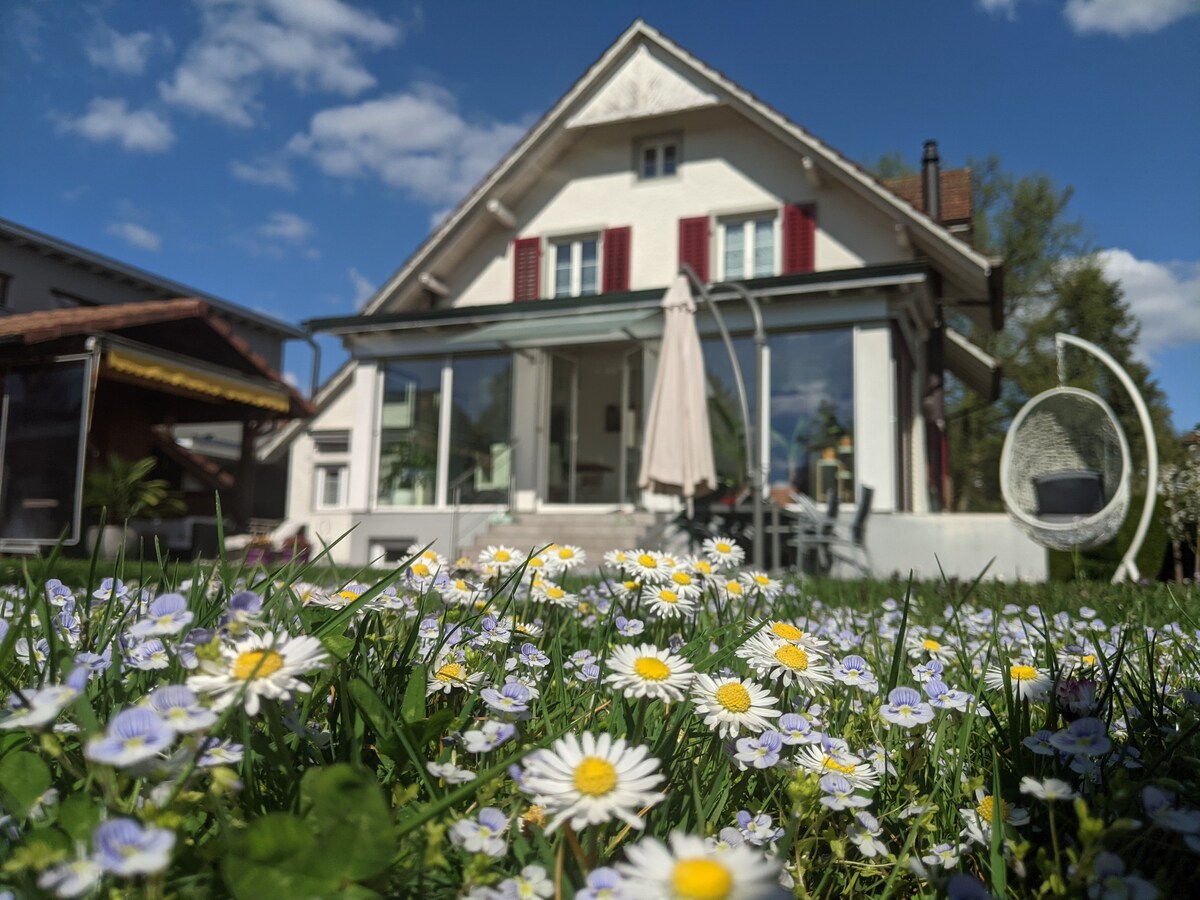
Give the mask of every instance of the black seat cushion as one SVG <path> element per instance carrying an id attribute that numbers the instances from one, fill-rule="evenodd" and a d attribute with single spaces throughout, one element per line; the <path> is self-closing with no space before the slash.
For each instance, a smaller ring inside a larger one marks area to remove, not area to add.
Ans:
<path id="1" fill-rule="evenodd" d="M 1037 517 L 1055 521 L 1059 517 L 1070 517 L 1087 516 L 1101 511 L 1105 504 L 1103 477 L 1099 471 L 1091 470 L 1058 472 L 1034 477 L 1033 482 L 1037 500 Z"/>

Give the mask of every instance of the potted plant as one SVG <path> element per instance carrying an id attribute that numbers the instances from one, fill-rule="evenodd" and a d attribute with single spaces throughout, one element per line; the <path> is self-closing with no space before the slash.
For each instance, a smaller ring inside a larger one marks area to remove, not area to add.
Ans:
<path id="1" fill-rule="evenodd" d="M 101 559 L 115 559 L 121 548 L 131 550 L 137 534 L 126 529 L 128 520 L 151 513 L 162 515 L 182 512 L 185 506 L 180 499 L 171 495 L 166 480 L 149 478 L 157 462 L 152 456 L 135 461 L 128 461 L 115 454 L 110 454 L 106 465 L 91 468 L 86 474 L 83 495 L 83 506 L 95 510 L 106 509 L 105 526 L 102 533 L 96 525 L 89 529 L 87 537 L 88 545 L 94 548 L 99 537 L 99 555 Z"/>

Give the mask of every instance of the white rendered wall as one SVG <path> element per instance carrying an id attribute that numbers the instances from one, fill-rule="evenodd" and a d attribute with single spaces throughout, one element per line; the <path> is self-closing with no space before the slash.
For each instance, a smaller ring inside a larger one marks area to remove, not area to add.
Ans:
<path id="1" fill-rule="evenodd" d="M 985 578 L 994 580 L 1042 582 L 1048 578 L 1047 552 L 1022 533 L 1005 514 L 937 513 L 931 514 L 902 514 L 871 516 L 867 525 L 866 544 L 870 550 L 873 574 L 880 578 L 895 573 L 906 579 L 911 569 L 919 580 L 940 580 L 939 562 L 947 577 L 973 580 L 992 562 Z"/>
<path id="2" fill-rule="evenodd" d="M 817 202 L 816 269 L 835 270 L 908 257 L 897 247 L 892 221 L 856 196 L 833 184 L 815 190 L 804 176 L 799 156 L 728 109 L 713 109 L 640 122 L 600 126 L 583 131 L 572 149 L 550 165 L 532 190 L 510 204 L 518 223 L 515 231 L 498 226 L 475 245 L 472 257 L 444 273 L 432 265 L 449 287 L 453 306 L 510 303 L 513 285 L 512 238 L 537 236 L 547 239 L 600 232 L 609 227 L 632 225 L 631 290 L 661 287 L 670 282 L 678 263 L 678 220 L 684 217 L 769 211 L 775 213 L 786 203 Z M 659 134 L 679 134 L 682 160 L 678 174 L 673 177 L 639 180 L 634 171 L 634 148 L 638 139 Z M 542 255 L 541 294 L 550 295 L 553 258 L 544 242 Z M 715 233 L 710 250 L 711 274 L 715 279 L 720 271 Z M 777 225 L 776 247 L 781 243 Z"/>
<path id="3" fill-rule="evenodd" d="M 891 347 L 891 329 L 886 323 L 875 326 L 856 326 L 854 330 L 854 430 L 857 485 L 874 487 L 872 510 L 877 511 L 893 511 L 896 507 L 896 471 L 898 456 L 896 444 L 896 396 Z"/>

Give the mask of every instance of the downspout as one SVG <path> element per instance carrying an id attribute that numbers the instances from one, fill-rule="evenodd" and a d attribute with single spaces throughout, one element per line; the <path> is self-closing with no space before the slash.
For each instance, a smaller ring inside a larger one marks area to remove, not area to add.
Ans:
<path id="1" fill-rule="evenodd" d="M 764 567 L 764 517 L 762 437 L 766 432 L 767 405 L 761 396 L 757 405 L 755 425 L 751 425 L 746 391 L 739 361 L 736 356 L 731 337 L 718 308 L 707 288 L 724 288 L 732 290 L 745 300 L 751 311 L 754 323 L 756 389 L 760 389 L 764 382 L 765 368 L 766 337 L 760 308 L 756 299 L 740 283 L 726 282 L 715 283 L 706 287 L 690 264 L 682 263 L 679 271 L 686 276 L 712 311 L 731 361 L 744 429 L 747 472 L 752 494 L 752 520 L 754 535 L 752 554 L 753 565 L 760 570 Z"/>
<path id="2" fill-rule="evenodd" d="M 319 381 L 321 350 L 319 345 L 314 338 L 314 333 L 311 324 L 305 323 L 304 327 L 305 333 L 304 340 L 308 343 L 312 350 L 312 361 L 310 375 L 310 382 L 309 399 L 314 400 Z"/>

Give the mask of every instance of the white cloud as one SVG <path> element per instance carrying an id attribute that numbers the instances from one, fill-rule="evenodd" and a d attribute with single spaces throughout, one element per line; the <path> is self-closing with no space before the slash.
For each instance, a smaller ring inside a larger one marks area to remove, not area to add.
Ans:
<path id="1" fill-rule="evenodd" d="M 257 185 L 279 188 L 290 192 L 295 190 L 295 183 L 291 172 L 284 160 L 274 157 L 260 157 L 250 162 L 246 162 L 235 160 L 230 162 L 230 172 L 236 179 Z"/>
<path id="2" fill-rule="evenodd" d="M 356 308 L 360 308 L 369 298 L 373 296 L 376 290 L 374 283 L 363 275 L 356 268 L 351 267 L 347 273 L 353 285 L 355 293 L 354 304 Z"/>
<path id="3" fill-rule="evenodd" d="M 284 240 L 296 244 L 303 244 L 311 237 L 315 230 L 312 223 L 293 213 L 279 211 L 272 214 L 268 221 L 257 229 L 259 235 L 267 238 Z"/>
<path id="4" fill-rule="evenodd" d="M 1189 15 L 1200 13 L 1200 0 L 1068 0 L 1063 14 L 1073 30 L 1079 33 L 1107 33 L 1123 37 L 1158 31 Z"/>
<path id="5" fill-rule="evenodd" d="M 106 227 L 106 233 L 120 238 L 132 246 L 151 251 L 159 251 L 161 244 L 161 239 L 159 235 L 147 228 L 132 222 L 115 222 Z"/>
<path id="6" fill-rule="evenodd" d="M 1139 259 L 1124 249 L 1115 248 L 1099 252 L 1099 260 L 1108 278 L 1120 281 L 1125 298 L 1141 326 L 1138 351 L 1149 361 L 1160 351 L 1194 343 L 1200 343 L 1200 262 L 1159 262 Z"/>
<path id="7" fill-rule="evenodd" d="M 95 66 L 124 74 L 141 75 L 151 54 L 159 48 L 169 50 L 172 46 L 170 40 L 164 36 L 157 37 L 149 32 L 144 31 L 122 34 L 100 22 L 85 41 L 85 52 L 88 59 Z"/>
<path id="8" fill-rule="evenodd" d="M 292 152 L 309 157 L 328 174 L 343 177 L 375 176 L 389 185 L 407 190 L 422 202 L 441 205 L 460 199 L 491 167 L 524 131 L 523 125 L 498 122 L 474 123 L 466 121 L 458 112 L 454 97 L 438 86 L 422 84 L 409 91 L 359 103 L 323 110 L 312 117 L 308 131 L 294 136 L 287 146 Z"/>
<path id="9" fill-rule="evenodd" d="M 1015 19 L 1015 10 L 1018 0 L 977 0 L 978 6 L 987 12 L 1004 16 L 1010 20 Z"/>
<path id="10" fill-rule="evenodd" d="M 264 80 L 269 77 L 289 79 L 299 90 L 316 89 L 353 96 L 377 83 L 357 58 L 359 48 L 377 49 L 395 44 L 401 38 L 401 29 L 370 12 L 358 10 L 341 0 L 197 0 L 202 10 L 202 35 L 187 49 L 182 62 L 170 78 L 158 85 L 162 98 L 197 113 L 211 115 L 232 125 L 250 127 L 259 106 L 257 98 Z"/>
<path id="11" fill-rule="evenodd" d="M 130 110 L 123 99 L 97 97 L 90 102 L 87 112 L 77 117 L 58 117 L 58 131 L 75 132 L 95 142 L 116 142 L 128 151 L 151 152 L 161 152 L 166 150 L 174 143 L 175 135 L 169 123 L 149 109 Z"/>

